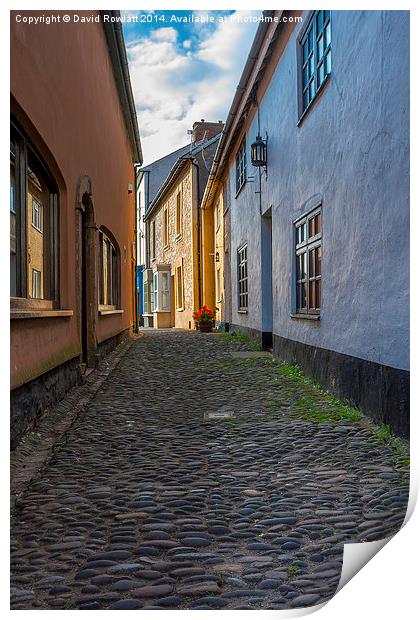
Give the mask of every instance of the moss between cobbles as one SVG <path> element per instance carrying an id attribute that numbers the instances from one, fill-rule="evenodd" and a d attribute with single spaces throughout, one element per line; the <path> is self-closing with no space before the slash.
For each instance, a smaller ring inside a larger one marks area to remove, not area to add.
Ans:
<path id="1" fill-rule="evenodd" d="M 256 350 L 260 351 L 264 349 L 263 348 L 260 343 L 256 341 L 245 335 L 239 333 L 235 334 L 225 333 L 220 334 L 226 342 L 232 344 L 245 344 L 249 345 L 250 350 Z"/>
<path id="2" fill-rule="evenodd" d="M 282 389 L 282 397 L 290 400 L 290 410 L 305 419 L 319 424 L 344 422 L 358 424 L 362 428 L 370 430 L 374 444 L 384 444 L 391 448 L 394 454 L 394 466 L 409 466 L 409 443 L 403 439 L 393 436 L 389 425 L 376 425 L 360 411 L 353 407 L 350 402 L 337 399 L 329 391 L 322 389 L 319 383 L 304 374 L 299 366 L 280 361 L 272 357 L 266 358 L 251 358 L 226 360 L 218 364 L 225 369 L 233 367 L 251 368 L 255 371 L 263 369 L 267 371 L 267 385 Z M 261 350 L 261 346 L 247 336 L 226 334 L 224 338 L 227 343 L 235 343 L 248 344 L 252 350 Z M 275 409 L 285 407 L 274 397 L 264 405 L 267 410 L 261 418 L 262 421 L 272 417 Z"/>

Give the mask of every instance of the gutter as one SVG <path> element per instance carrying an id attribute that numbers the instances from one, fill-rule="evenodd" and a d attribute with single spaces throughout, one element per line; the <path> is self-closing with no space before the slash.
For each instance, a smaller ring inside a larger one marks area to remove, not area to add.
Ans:
<path id="1" fill-rule="evenodd" d="M 185 154 L 180 156 L 175 162 L 169 172 L 166 178 L 159 189 L 150 205 L 148 205 L 147 210 L 144 217 L 144 221 L 146 221 L 153 211 L 168 188 L 181 170 L 184 161 L 191 161 L 192 156 L 204 151 L 209 146 L 220 139 L 222 131 L 207 140 L 198 144 L 196 142 L 189 155 Z"/>
<path id="2" fill-rule="evenodd" d="M 205 205 L 211 194 L 219 165 L 223 160 L 222 156 L 225 155 L 226 147 L 229 141 L 231 129 L 241 101 L 244 94 L 250 77 L 255 66 L 255 62 L 258 58 L 258 55 L 267 32 L 271 24 L 262 20 L 258 28 L 249 53 L 228 114 L 215 155 L 202 200 L 202 205 Z M 263 15 L 268 17 L 273 15 L 275 11 L 263 11 Z"/>
<path id="3" fill-rule="evenodd" d="M 200 188 L 200 169 L 194 157 L 183 157 L 184 161 L 189 161 L 194 167 L 196 171 L 197 189 L 197 268 L 198 298 L 198 307 L 201 308 L 202 304 L 202 289 L 201 266 L 201 219 Z"/>
<path id="4" fill-rule="evenodd" d="M 105 34 L 119 97 L 130 142 L 134 162 L 142 166 L 143 158 L 141 144 L 138 126 L 136 109 L 131 85 L 125 44 L 121 21 L 120 11 L 116 10 L 100 11 L 102 19 L 102 23 Z M 105 16 L 109 21 L 104 20 Z M 112 17 L 115 21 L 111 22 Z"/>

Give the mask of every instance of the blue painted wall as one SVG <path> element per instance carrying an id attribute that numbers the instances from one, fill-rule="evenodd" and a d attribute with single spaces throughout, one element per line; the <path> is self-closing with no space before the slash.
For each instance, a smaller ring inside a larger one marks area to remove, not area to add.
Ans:
<path id="1" fill-rule="evenodd" d="M 409 368 L 409 13 L 396 11 L 332 11 L 332 73 L 328 84 L 300 125 L 298 125 L 297 70 L 297 37 L 302 26 L 297 24 L 260 105 L 261 134 L 268 133 L 268 175 L 262 178 L 262 212 L 271 207 L 273 248 L 272 262 L 273 332 L 286 338 L 402 369 Z M 258 191 L 258 171 L 250 165 L 250 145 L 257 135 L 256 115 L 247 134 L 248 158 L 248 176 L 255 175 L 255 181 L 248 181 L 235 200 L 235 170 L 232 164 L 229 174 L 231 189 L 232 323 L 264 331 L 268 314 L 262 309 L 262 267 L 268 262 L 263 260 L 261 218 Z M 314 196 L 322 197 L 322 301 L 320 322 L 290 318 L 293 307 L 293 221 L 305 213 Z M 236 249 L 248 242 L 249 313 L 243 314 L 237 312 L 237 276 Z"/>

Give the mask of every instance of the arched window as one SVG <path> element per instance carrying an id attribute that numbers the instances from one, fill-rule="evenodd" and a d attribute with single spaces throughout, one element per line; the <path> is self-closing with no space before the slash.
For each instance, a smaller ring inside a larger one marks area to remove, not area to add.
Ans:
<path id="1" fill-rule="evenodd" d="M 120 271 L 120 262 L 118 246 L 115 240 L 111 238 L 111 235 L 101 228 L 99 232 L 99 306 L 116 309 L 120 303 L 119 293 Z"/>
<path id="2" fill-rule="evenodd" d="M 55 307 L 58 303 L 58 192 L 56 184 L 43 160 L 30 141 L 16 123 L 12 121 L 11 126 L 10 153 L 10 294 L 17 306 L 24 304 L 46 309 Z"/>

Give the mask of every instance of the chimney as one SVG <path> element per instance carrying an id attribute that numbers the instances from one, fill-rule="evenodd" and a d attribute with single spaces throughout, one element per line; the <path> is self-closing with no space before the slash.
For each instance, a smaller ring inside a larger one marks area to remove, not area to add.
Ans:
<path id="1" fill-rule="evenodd" d="M 203 118 L 198 122 L 194 122 L 192 130 L 192 142 L 200 142 L 204 139 L 208 140 L 216 135 L 222 131 L 224 125 L 222 121 L 214 122 L 206 122 Z"/>

